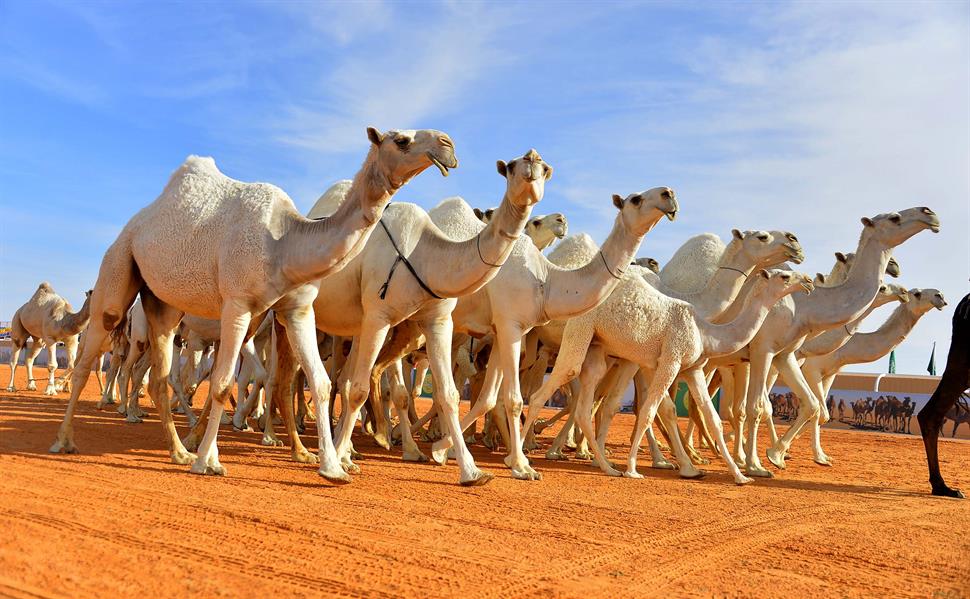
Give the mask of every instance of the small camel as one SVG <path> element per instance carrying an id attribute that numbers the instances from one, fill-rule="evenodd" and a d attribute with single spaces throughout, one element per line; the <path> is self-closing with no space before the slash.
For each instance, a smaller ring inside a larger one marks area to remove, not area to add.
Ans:
<path id="1" fill-rule="evenodd" d="M 14 313 L 11 323 L 12 350 L 10 360 L 10 379 L 6 391 L 16 391 L 15 379 L 20 353 L 24 348 L 29 337 L 33 339 L 26 358 L 26 366 L 28 378 L 27 391 L 37 390 L 33 374 L 33 362 L 43 347 L 48 348 L 48 383 L 44 393 L 48 396 L 55 396 L 58 392 L 55 375 L 58 364 L 56 354 L 57 343 L 62 342 L 66 345 L 68 361 L 63 390 L 70 391 L 70 383 L 67 378 L 74 369 L 80 333 L 88 324 L 90 312 L 91 291 L 86 292 L 81 310 L 75 313 L 68 302 L 56 293 L 48 282 L 42 282 L 27 302 Z M 101 383 L 99 370 L 98 379 Z"/>
<path id="2" fill-rule="evenodd" d="M 216 439 L 237 356 L 244 341 L 254 332 L 254 318 L 273 308 L 306 374 L 321 423 L 329 412 L 330 384 L 317 351 L 312 305 L 317 289 L 313 283 L 340 270 L 361 251 L 392 196 L 415 176 L 434 164 L 444 176 L 457 165 L 453 142 L 443 132 L 432 130 L 394 130 L 383 133 L 367 128 L 370 149 L 342 207 L 330 218 L 314 222 L 303 217 L 283 190 L 269 184 L 236 182 L 220 172 L 212 159 L 193 156 L 175 171 L 161 195 L 130 220 L 105 254 L 91 301 L 92 321 L 77 369 L 73 373 L 71 400 L 51 452 L 76 452 L 72 425 L 75 408 L 95 358 L 107 349 L 110 334 L 120 323 L 139 292 L 149 325 L 152 366 L 149 389 L 158 411 L 172 461 L 191 465 L 193 473 L 225 475 L 226 471 L 219 461 Z M 188 452 L 177 435 L 170 409 L 167 380 L 170 373 L 173 335 L 184 312 L 221 321 L 220 347 L 210 381 L 211 411 L 197 457 Z M 335 453 L 330 428 L 318 426 L 320 476 L 337 483 L 350 481 Z"/>

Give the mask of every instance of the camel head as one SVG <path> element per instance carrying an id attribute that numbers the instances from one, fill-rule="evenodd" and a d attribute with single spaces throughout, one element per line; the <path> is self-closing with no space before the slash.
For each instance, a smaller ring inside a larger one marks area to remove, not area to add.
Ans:
<path id="1" fill-rule="evenodd" d="M 903 286 L 893 283 L 883 283 L 880 286 L 873 304 L 877 307 L 896 301 L 902 303 L 906 303 L 910 301 L 910 296 L 908 290 Z"/>
<path id="2" fill-rule="evenodd" d="M 473 211 L 476 217 L 481 221 L 487 225 L 490 221 L 495 212 L 495 208 L 490 208 L 484 211 L 478 208 L 474 208 Z"/>
<path id="3" fill-rule="evenodd" d="M 540 237 L 551 236 L 557 239 L 562 239 L 568 233 L 568 224 L 565 216 L 560 213 L 553 213 L 553 214 L 538 216 L 533 216 L 526 226 L 526 234 L 533 238 Z"/>
<path id="4" fill-rule="evenodd" d="M 659 263 L 656 259 L 648 257 L 642 257 L 644 258 L 639 258 L 634 261 L 634 264 L 650 270 L 659 275 L 661 269 Z"/>
<path id="5" fill-rule="evenodd" d="M 746 254 L 751 263 L 761 268 L 768 268 L 789 261 L 799 264 L 804 260 L 804 253 L 799 241 L 793 233 L 785 231 L 771 231 L 751 230 L 742 232 L 734 228 L 731 244 L 740 244 L 740 251 Z"/>
<path id="6" fill-rule="evenodd" d="M 554 169 L 544 161 L 535 149 L 531 149 L 521 157 L 508 162 L 500 160 L 496 164 L 498 173 L 507 179 L 506 196 L 512 204 L 520 208 L 528 208 L 539 202 L 543 198 L 545 182 L 551 178 Z"/>
<path id="7" fill-rule="evenodd" d="M 613 202 L 615 207 L 620 210 L 620 214 L 624 227 L 632 233 L 638 236 L 643 236 L 648 232 L 665 216 L 672 222 L 675 218 L 679 207 L 674 191 L 668 187 L 658 187 L 643 192 L 631 194 L 624 199 L 617 194 L 613 194 Z"/>
<path id="8" fill-rule="evenodd" d="M 894 257 L 891 256 L 888 263 L 886 269 L 884 273 L 894 278 L 898 278 L 901 273 L 900 265 L 899 264 Z"/>
<path id="9" fill-rule="evenodd" d="M 939 290 L 931 288 L 914 288 L 909 290 L 912 301 L 908 302 L 906 307 L 915 314 L 922 315 L 934 308 L 942 311 L 947 304 L 942 294 Z"/>
<path id="10" fill-rule="evenodd" d="M 936 233 L 940 231 L 940 221 L 938 216 L 930 209 L 926 207 L 915 207 L 896 212 L 881 214 L 871 218 L 864 217 L 861 219 L 864 226 L 863 234 L 881 243 L 888 248 L 897 246 L 922 230 L 928 229 Z"/>
<path id="11" fill-rule="evenodd" d="M 455 155 L 454 144 L 448 135 L 440 131 L 427 129 L 415 130 L 392 130 L 382 133 L 373 127 L 367 127 L 367 134 L 372 146 L 372 151 L 376 151 L 376 168 L 393 190 L 398 189 L 427 168 L 433 165 L 437 167 L 443 176 L 448 176 L 449 170 L 458 167 L 458 161 Z"/>
<path id="12" fill-rule="evenodd" d="M 807 294 L 814 290 L 814 284 L 811 277 L 807 274 L 795 271 L 779 269 L 762 269 L 757 272 L 755 286 L 762 285 L 767 288 L 768 297 L 776 301 L 788 295 L 801 291 Z"/>

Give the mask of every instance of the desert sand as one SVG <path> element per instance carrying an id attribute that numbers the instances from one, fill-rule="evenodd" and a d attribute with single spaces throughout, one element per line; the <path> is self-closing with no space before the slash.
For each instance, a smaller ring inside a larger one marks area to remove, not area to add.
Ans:
<path id="1" fill-rule="evenodd" d="M 929 496 L 922 447 L 918 437 L 825 429 L 824 445 L 836 463 L 831 469 L 813 464 L 804 437 L 795 442 L 786 472 L 737 488 L 719 461 L 712 461 L 703 480 L 681 480 L 675 472 L 651 470 L 646 456 L 640 461 L 645 480 L 610 479 L 584 461 L 550 462 L 537 453 L 533 463 L 545 476 L 539 483 L 512 480 L 498 455 L 477 444 L 472 450 L 480 466 L 498 475 L 488 486 L 468 489 L 457 486 L 457 467 L 402 463 L 399 449 L 387 453 L 366 436 L 354 436 L 362 471 L 349 486 L 332 486 L 310 466 L 291 462 L 287 449 L 260 446 L 258 434 L 221 429 L 220 452 L 228 477 L 198 477 L 169 462 L 154 414 L 142 424 L 128 424 L 116 412 L 95 410 L 97 386 L 92 379 L 82 397 L 75 421 L 79 455 L 49 455 L 67 397 L 48 398 L 36 392 L 0 393 L 0 597 L 293 596 L 327 593 L 360 596 L 573 597 L 696 596 L 877 596 L 962 597 L 970 592 L 970 502 Z M 952 486 L 970 489 L 970 442 L 947 439 L 940 445 L 944 472 Z M 634 418 L 620 414 L 609 437 L 615 459 L 624 454 Z M 311 425 L 303 441 L 315 447 L 315 431 Z M 549 443 L 554 426 L 539 441 Z"/>

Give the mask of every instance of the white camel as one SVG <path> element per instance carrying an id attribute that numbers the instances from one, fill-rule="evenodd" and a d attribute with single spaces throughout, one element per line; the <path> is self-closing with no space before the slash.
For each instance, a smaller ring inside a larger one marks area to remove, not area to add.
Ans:
<path id="1" fill-rule="evenodd" d="M 71 390 L 67 378 L 74 368 L 80 333 L 87 325 L 90 313 L 91 291 L 87 292 L 81 310 L 75 313 L 68 302 L 56 293 L 48 282 L 42 282 L 27 302 L 15 311 L 11 323 L 11 334 L 10 379 L 6 391 L 16 391 L 15 376 L 21 352 L 30 337 L 32 342 L 26 357 L 26 365 L 28 380 L 26 389 L 30 391 L 37 390 L 33 375 L 33 363 L 39 353 L 46 346 L 48 350 L 48 382 L 44 393 L 48 396 L 55 396 L 58 392 L 55 375 L 58 364 L 56 354 L 57 343 L 64 342 L 67 352 L 67 372 L 64 382 L 64 391 Z M 100 384 L 101 371 L 97 373 Z"/>
<path id="2" fill-rule="evenodd" d="M 474 336 L 495 335 L 495 341 L 490 354 L 481 393 L 470 411 L 462 420 L 462 430 L 467 429 L 480 416 L 494 407 L 500 392 L 504 409 L 499 415 L 504 416 L 510 433 L 509 454 L 505 461 L 516 479 L 537 480 L 542 476 L 531 467 L 522 449 L 519 419 L 523 405 L 519 381 L 520 348 L 524 335 L 535 326 L 552 320 L 567 319 L 592 309 L 610 295 L 637 251 L 644 236 L 663 218 L 674 219 L 678 208 L 674 193 L 669 187 L 659 187 L 622 197 L 613 195 L 613 204 L 619 211 L 610 234 L 595 257 L 582 267 L 570 270 L 559 268 L 542 255 L 531 242 L 521 240 L 494 280 L 480 292 L 460 299 L 454 313 L 456 329 Z M 478 230 L 482 223 L 432 214 L 432 218 L 447 231 Z M 440 463 L 447 459 L 451 441 L 447 437 L 435 443 L 432 449 L 433 458 Z"/>
<path id="3" fill-rule="evenodd" d="M 467 235 L 453 235 L 438 228 L 420 207 L 399 202 L 386 209 L 381 231 L 371 237 L 361 254 L 340 273 L 320 283 L 318 296 L 314 304 L 317 328 L 333 335 L 356 337 L 341 380 L 349 381 L 342 389 L 343 408 L 337 434 L 337 453 L 346 468 L 357 471 L 351 459 L 351 434 L 357 414 L 371 391 L 372 370 L 390 328 L 409 318 L 427 339 L 427 349 L 435 387 L 434 401 L 450 436 L 456 439 L 461 485 L 485 484 L 493 476 L 478 469 L 458 430 L 458 392 L 454 385 L 452 370 L 452 314 L 457 297 L 478 291 L 498 273 L 522 231 L 534 205 L 541 199 L 553 169 L 532 149 L 523 156 L 507 163 L 498 160 L 497 171 L 507 180 L 503 201 L 488 225 Z M 283 344 L 276 343 L 276 375 L 271 377 L 276 402 L 276 388 L 288 393 L 295 370 Z M 408 394 L 400 372 L 393 372 L 391 395 L 399 417 L 408 431 Z M 288 399 L 283 401 L 284 416 L 295 457 L 299 458 L 299 437 L 294 434 Z M 426 460 L 409 434 L 403 436 L 405 460 Z M 389 447 L 388 429 L 378 410 L 377 439 L 382 446 Z M 476 220 L 470 207 L 459 199 L 451 201 L 471 219 Z"/>
<path id="4" fill-rule="evenodd" d="M 339 271 L 360 252 L 395 191 L 433 164 L 445 175 L 457 165 L 452 141 L 441 131 L 427 130 L 378 131 L 368 127 L 370 149 L 342 207 L 329 219 L 314 222 L 303 217 L 283 190 L 268 184 L 238 182 L 221 174 L 212 159 L 192 156 L 174 173 L 161 196 L 131 219 L 104 256 L 91 302 L 92 323 L 78 367 L 74 373 L 71 399 L 52 451 L 76 452 L 72 424 L 76 404 L 95 358 L 107 349 L 108 335 L 121 321 L 139 291 L 151 333 L 152 366 L 150 391 L 158 409 L 172 460 L 183 465 L 193 461 L 191 472 L 203 474 L 226 474 L 218 458 L 216 438 L 236 358 L 245 339 L 252 334 L 253 318 L 272 308 L 281 322 L 307 376 L 319 415 L 327 413 L 331 388 L 316 348 L 312 304 L 317 292 L 313 282 Z M 187 452 L 176 433 L 169 406 L 167 382 L 171 366 L 172 338 L 184 312 L 221 321 L 220 349 L 210 382 L 211 414 L 197 457 Z M 329 427 L 319 428 L 320 474 L 331 481 L 350 481 L 336 456 Z"/>
<path id="5" fill-rule="evenodd" d="M 699 316 L 697 309 L 690 303 L 665 296 L 645 281 L 642 272 L 630 272 L 606 301 L 592 311 L 566 322 L 562 343 L 552 375 L 531 398 L 526 426 L 531 426 L 542 407 L 555 389 L 579 375 L 580 392 L 575 411 L 576 421 L 586 438 L 598 440 L 591 444 L 595 463 L 607 474 L 617 476 L 622 474 L 607 462 L 601 442 L 605 437 L 605 427 L 599 437 L 593 434 L 591 412 L 594 390 L 605 372 L 607 356 L 615 356 L 635 363 L 650 374 L 649 387 L 638 408 L 637 424 L 625 475 L 639 478 L 636 468 L 636 457 L 642 436 L 654 418 L 664 395 L 679 375 L 683 375 L 697 400 L 708 429 L 712 430 L 730 472 L 738 484 L 750 482 L 728 456 L 720 424 L 707 391 L 702 369 L 706 358 L 732 353 L 749 342 L 776 301 L 799 290 L 811 291 L 811 279 L 806 275 L 784 271 L 769 272 L 761 270 L 740 314 L 729 324 L 714 325 Z M 681 476 L 694 477 L 700 474 L 690 461 L 677 435 L 672 435 L 671 441 L 681 467 Z M 672 432 L 676 426 L 676 420 L 665 423 Z"/>

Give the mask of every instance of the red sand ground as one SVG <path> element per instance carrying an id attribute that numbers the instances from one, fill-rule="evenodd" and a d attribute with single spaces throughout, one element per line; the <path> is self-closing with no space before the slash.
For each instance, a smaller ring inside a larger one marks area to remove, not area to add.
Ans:
<path id="1" fill-rule="evenodd" d="M 33 392 L 0 393 L 0 529 L 0 597 L 212 596 L 289 596 L 310 594 L 497 597 L 518 596 L 806 596 L 970 596 L 970 502 L 929 497 L 922 447 L 917 437 L 832 430 L 823 432 L 825 448 L 836 461 L 835 468 L 820 468 L 810 461 L 804 439 L 797 441 L 786 473 L 737 488 L 719 462 L 706 467 L 710 474 L 699 481 L 680 480 L 674 472 L 649 470 L 642 459 L 645 480 L 610 479 L 583 462 L 534 460 L 545 480 L 531 483 L 511 479 L 497 455 L 475 445 L 477 463 L 498 476 L 488 487 L 458 488 L 456 467 L 406 464 L 365 437 L 356 438 L 362 472 L 351 485 L 336 487 L 317 477 L 314 468 L 289 461 L 288 450 L 260 447 L 257 434 L 221 430 L 219 447 L 228 478 L 194 476 L 168 461 L 155 417 L 140 425 L 127 424 L 114 412 L 96 412 L 94 381 L 83 394 L 76 419 L 76 439 L 82 454 L 69 456 L 47 454 L 67 401 Z M 970 491 L 970 443 L 946 440 L 941 444 L 944 470 L 951 484 Z M 621 452 L 634 420 L 620 415 L 610 436 L 612 449 Z"/>

